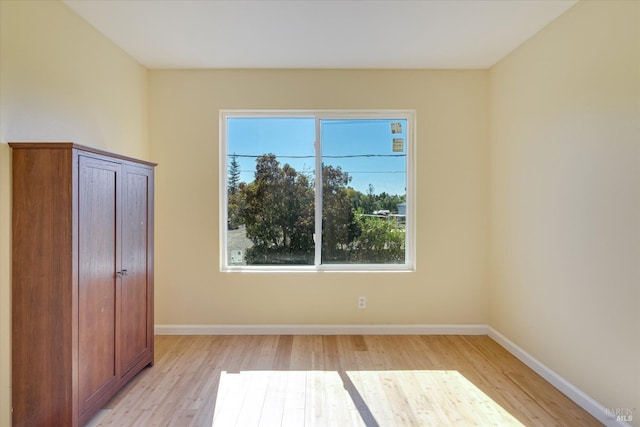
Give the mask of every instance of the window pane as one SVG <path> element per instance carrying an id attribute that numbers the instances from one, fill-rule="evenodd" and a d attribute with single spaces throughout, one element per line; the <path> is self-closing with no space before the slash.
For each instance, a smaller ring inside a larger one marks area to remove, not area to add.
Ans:
<path id="1" fill-rule="evenodd" d="M 407 119 L 328 119 L 319 121 L 322 147 L 322 263 L 359 264 L 388 264 L 405 263 L 406 217 L 406 178 L 407 174 L 406 143 Z"/>
<path id="2" fill-rule="evenodd" d="M 314 184 L 315 164 L 314 156 L 315 122 L 314 118 L 227 118 L 227 200 L 227 262 L 228 266 L 249 265 L 289 265 L 302 264 L 313 265 L 315 248 L 313 236 L 315 200 Z"/>

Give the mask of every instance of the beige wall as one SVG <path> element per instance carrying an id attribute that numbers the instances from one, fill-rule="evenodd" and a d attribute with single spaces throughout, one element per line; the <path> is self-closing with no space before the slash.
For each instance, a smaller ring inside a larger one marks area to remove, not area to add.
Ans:
<path id="1" fill-rule="evenodd" d="M 607 408 L 635 408 L 633 425 L 640 426 L 640 2 L 586 2 L 581 2 L 490 70 L 492 251 L 490 301 L 490 325 Z"/>
<path id="2" fill-rule="evenodd" d="M 150 75 L 150 135 L 153 159 L 161 164 L 157 171 L 156 224 L 156 324 L 485 324 L 487 320 L 488 184 L 487 117 L 488 71 L 241 70 L 193 71 L 151 70 Z M 220 109 L 415 109 L 417 113 L 417 223 L 417 271 L 413 273 L 288 273 L 284 274 L 224 273 L 219 272 L 219 230 L 218 114 Z M 358 295 L 367 296 L 367 309 L 357 309 Z"/>
<path id="3" fill-rule="evenodd" d="M 55 1 L 12 1 L 0 0 L 0 235 L 0 426 L 10 426 L 10 215 L 10 156 L 9 141 L 71 141 L 136 157 L 148 158 L 149 153 L 147 133 L 147 71 L 59 2 Z"/>
<path id="4" fill-rule="evenodd" d="M 156 205 L 156 324 L 488 324 L 608 408 L 636 408 L 634 425 L 638 425 L 640 402 L 640 184 L 640 45 L 640 2 L 581 2 L 490 70 L 452 71 L 276 70 L 146 71 L 58 2 L 0 1 L 0 425 L 9 425 L 10 389 L 10 151 L 5 142 L 27 140 L 72 141 L 158 162 Z M 417 161 L 417 272 L 411 273 L 240 274 L 219 272 L 218 217 L 218 113 L 220 109 L 416 109 L 418 122 Z M 357 310 L 356 298 L 366 294 L 368 309 Z"/>

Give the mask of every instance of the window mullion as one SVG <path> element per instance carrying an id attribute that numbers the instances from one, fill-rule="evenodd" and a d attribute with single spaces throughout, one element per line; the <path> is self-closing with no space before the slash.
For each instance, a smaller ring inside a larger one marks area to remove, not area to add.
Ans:
<path id="1" fill-rule="evenodd" d="M 319 266 L 321 265 L 322 255 L 322 153 L 320 125 L 320 120 L 317 116 L 315 119 L 315 141 L 314 145 L 315 151 L 315 234 L 314 238 L 315 250 L 315 258 L 314 265 Z"/>

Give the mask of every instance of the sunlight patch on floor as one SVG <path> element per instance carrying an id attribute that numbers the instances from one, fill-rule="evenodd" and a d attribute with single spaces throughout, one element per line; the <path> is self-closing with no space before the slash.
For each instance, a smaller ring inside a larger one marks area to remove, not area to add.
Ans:
<path id="1" fill-rule="evenodd" d="M 212 426 L 321 426 L 338 425 L 361 426 L 412 425 L 474 425 L 522 426 L 518 420 L 457 371 L 412 370 L 385 371 L 246 371 L 221 373 Z"/>

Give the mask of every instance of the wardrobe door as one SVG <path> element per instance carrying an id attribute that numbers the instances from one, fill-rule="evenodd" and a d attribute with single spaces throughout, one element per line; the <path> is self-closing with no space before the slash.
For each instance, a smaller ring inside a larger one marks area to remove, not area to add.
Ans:
<path id="1" fill-rule="evenodd" d="M 79 409 L 80 415 L 103 396 L 119 379 L 116 363 L 117 357 L 116 339 L 117 313 L 117 280 L 119 225 L 120 221 L 118 211 L 120 179 L 121 168 L 120 164 L 89 157 L 79 156 L 78 231 L 78 260 L 79 264 L 78 291 L 78 365 Z"/>
<path id="2" fill-rule="evenodd" d="M 121 375 L 125 376 L 134 366 L 151 355 L 153 346 L 153 302 L 151 273 L 152 269 L 153 219 L 153 169 L 124 164 L 123 172 L 122 235 L 122 277 L 120 309 L 120 351 Z"/>

